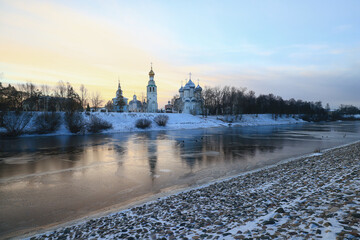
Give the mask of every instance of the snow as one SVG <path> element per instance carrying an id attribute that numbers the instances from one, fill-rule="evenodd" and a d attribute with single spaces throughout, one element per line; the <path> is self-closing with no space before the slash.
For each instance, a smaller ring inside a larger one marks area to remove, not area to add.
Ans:
<path id="1" fill-rule="evenodd" d="M 343 118 L 350 119 L 348 118 L 360 119 L 360 114 L 346 114 L 342 116 L 345 117 Z"/>
<path id="2" fill-rule="evenodd" d="M 195 116 L 190 114 L 166 113 L 119 113 L 111 112 L 107 113 L 103 112 L 90 113 L 112 124 L 113 128 L 102 132 L 105 133 L 134 132 L 157 130 L 172 130 L 187 129 L 206 128 L 219 127 L 242 126 L 278 125 L 283 124 L 295 124 L 304 122 L 303 120 L 285 116 L 274 119 L 273 114 L 245 114 L 240 118 L 236 119 L 235 116 L 212 116 L 204 117 L 199 115 Z M 152 121 L 151 127 L 146 129 L 140 129 L 135 127 L 135 122 L 143 117 Z M 157 116 L 161 114 L 169 116 L 168 124 L 164 127 L 159 126 L 152 120 Z M 62 124 L 59 129 L 59 130 L 54 133 L 48 134 L 43 134 L 48 136 L 57 135 L 71 135 L 70 131 Z M 31 131 L 35 129 L 33 120 L 25 130 Z M 83 113 L 85 120 L 89 121 L 90 117 L 84 113 Z M 224 120 L 226 119 L 230 119 L 234 120 L 230 123 Z M 27 134 L 26 136 L 36 136 L 36 134 Z M 5 130 L 4 128 L 0 128 L 0 132 Z M 34 114 L 40 114 L 40 112 L 35 112 Z M 64 113 L 61 114 L 63 118 Z"/>

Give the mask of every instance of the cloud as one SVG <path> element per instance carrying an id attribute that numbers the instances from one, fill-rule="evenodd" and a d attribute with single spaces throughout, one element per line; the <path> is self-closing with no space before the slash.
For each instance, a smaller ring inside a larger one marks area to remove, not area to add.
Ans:
<path id="1" fill-rule="evenodd" d="M 302 66 L 294 65 L 278 65 L 262 67 L 248 66 L 242 66 L 240 65 L 236 67 L 232 65 L 224 66 L 205 65 L 200 68 L 201 72 L 205 73 L 203 79 L 202 84 L 213 86 L 223 86 L 227 85 L 239 87 L 245 87 L 250 90 L 254 90 L 257 94 L 267 94 L 272 93 L 280 96 L 286 99 L 295 98 L 310 101 L 322 101 L 324 104 L 329 102 L 332 107 L 336 107 L 343 103 L 348 104 L 355 104 L 360 107 L 360 100 L 358 96 L 358 89 L 360 89 L 360 64 L 349 67 L 334 67 L 330 69 L 326 67 L 322 68 L 314 65 L 306 65 Z"/>
<path id="2" fill-rule="evenodd" d="M 23 82 L 30 81 L 41 84 L 45 83 L 54 84 L 59 80 L 68 81 L 75 85 L 85 84 L 93 91 L 102 91 L 105 98 L 111 99 L 116 91 L 118 75 L 122 80 L 122 84 L 126 95 L 131 96 L 135 92 L 145 92 L 148 79 L 147 74 L 152 60 L 155 69 L 168 69 L 167 73 L 163 70 L 164 79 L 159 78 L 159 84 L 170 90 L 168 78 L 176 80 L 176 71 L 164 61 L 159 60 L 157 56 L 147 51 L 148 46 L 143 46 L 139 42 L 156 42 L 160 45 L 165 45 L 159 34 L 155 34 L 157 40 L 144 41 L 146 35 L 150 33 L 151 29 L 137 36 L 133 36 L 130 30 L 120 25 L 116 27 L 100 18 L 87 15 L 62 5 L 48 2 L 34 2 L 27 4 L 23 2 L 11 1 L 7 6 L 11 11 L 2 12 L 0 23 L 4 30 L 0 32 L 0 71 L 5 72 L 7 81 L 14 82 Z M 171 95 L 165 91 L 165 99 L 159 99 L 165 103 Z M 138 33 L 138 28 L 133 31 Z"/>
<path id="3" fill-rule="evenodd" d="M 359 67 L 360 45 L 335 43 L 330 40 L 293 43 L 279 40 L 275 42 L 250 40 L 252 36 L 246 36 L 246 32 L 235 39 L 224 39 L 216 34 L 226 33 L 221 28 L 220 21 L 211 22 L 219 24 L 216 29 L 204 19 L 206 31 L 198 30 L 201 24 L 190 27 L 192 35 L 183 37 L 183 32 L 178 30 L 178 26 L 186 30 L 189 26 L 180 25 L 184 19 L 178 19 L 172 22 L 174 9 L 167 10 L 162 3 L 144 2 L 135 7 L 130 3 L 114 1 L 108 2 L 87 2 L 85 6 L 77 2 L 63 2 L 33 1 L 29 3 L 17 0 L 1 2 L 0 29 L 0 71 L 5 73 L 6 81 L 32 81 L 40 84 L 44 83 L 55 84 L 58 80 L 69 81 L 75 85 L 86 84 L 91 91 L 100 90 L 104 98 L 111 99 L 115 92 L 119 75 L 125 95 L 130 98 L 135 91 L 139 95 L 146 90 L 150 62 L 154 62 L 155 78 L 158 86 L 160 106 L 164 104 L 176 94 L 182 80 L 188 77 L 187 73 L 192 71 L 194 81 L 199 77 L 201 86 L 232 85 L 252 89 L 259 93 L 274 93 L 282 96 L 308 99 L 319 98 L 335 102 L 356 100 L 354 90 L 359 84 L 355 81 L 359 75 L 352 63 Z M 339 25 L 336 29 L 347 32 L 353 29 L 352 25 Z M 186 23 L 192 24 L 193 19 L 186 18 Z M 207 40 L 207 33 L 216 38 Z M 235 29 L 230 29 L 228 33 L 233 33 Z"/>

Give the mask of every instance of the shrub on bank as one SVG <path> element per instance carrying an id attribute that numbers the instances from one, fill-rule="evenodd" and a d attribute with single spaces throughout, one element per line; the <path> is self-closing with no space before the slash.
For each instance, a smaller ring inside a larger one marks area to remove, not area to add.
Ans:
<path id="1" fill-rule="evenodd" d="M 25 128 L 29 123 L 32 117 L 32 114 L 27 112 L 5 112 L 2 119 L 3 123 L 4 128 L 5 127 L 7 136 L 11 136 L 13 137 L 18 136 L 24 133 Z"/>
<path id="2" fill-rule="evenodd" d="M 154 120 L 157 124 L 159 126 L 166 126 L 167 122 L 169 118 L 167 115 L 159 115 L 155 117 Z"/>
<path id="3" fill-rule="evenodd" d="M 143 129 L 148 128 L 151 126 L 151 121 L 145 118 L 141 118 L 143 119 L 138 119 L 135 124 L 136 127 L 139 128 Z"/>
<path id="4" fill-rule="evenodd" d="M 98 133 L 104 130 L 110 129 L 112 128 L 112 124 L 104 120 L 103 120 L 96 116 L 92 115 L 90 118 L 90 120 L 87 126 L 87 130 L 92 133 Z"/>
<path id="5" fill-rule="evenodd" d="M 83 132 L 85 129 L 85 123 L 83 115 L 79 112 L 66 112 L 65 115 L 65 122 L 66 126 L 69 130 L 72 133 L 76 133 Z"/>
<path id="6" fill-rule="evenodd" d="M 54 132 L 59 129 L 61 122 L 61 115 L 58 113 L 53 112 L 49 113 L 47 111 L 36 116 L 35 120 L 34 121 L 35 128 L 36 130 L 35 131 L 40 134 L 50 133 Z"/>

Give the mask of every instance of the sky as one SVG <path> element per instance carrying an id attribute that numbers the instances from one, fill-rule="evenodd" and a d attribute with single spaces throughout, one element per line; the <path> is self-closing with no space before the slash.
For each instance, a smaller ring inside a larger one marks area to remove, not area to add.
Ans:
<path id="1" fill-rule="evenodd" d="M 360 1 L 334 1 L 330 0 L 318 1 L 250 1 L 233 0 L 213 1 L 209 0 L 185 1 L 110 1 L 72 1 L 0 0 L 0 81 L 13 84 L 29 82 L 54 86 L 59 81 L 70 82 L 77 90 L 82 83 L 91 92 L 98 91 L 106 102 L 115 96 L 119 78 L 125 97 L 131 99 L 135 93 L 139 98 L 146 95 L 146 86 L 149 79 L 150 63 L 152 63 L 158 90 L 159 109 L 163 107 L 177 92 L 192 72 L 192 80 L 202 86 L 234 86 L 255 91 L 256 95 L 273 93 L 287 99 L 291 98 L 328 103 L 333 109 L 341 104 L 352 104 L 360 107 Z"/>

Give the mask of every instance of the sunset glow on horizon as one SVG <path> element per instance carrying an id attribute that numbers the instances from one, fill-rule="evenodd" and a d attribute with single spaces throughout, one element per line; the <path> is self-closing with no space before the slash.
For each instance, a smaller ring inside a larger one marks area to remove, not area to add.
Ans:
<path id="1" fill-rule="evenodd" d="M 125 96 L 131 100 L 134 93 L 140 98 L 146 95 L 146 88 L 150 66 L 152 61 L 158 92 L 159 108 L 164 108 L 165 103 L 173 97 L 191 71 L 193 82 L 199 80 L 201 86 L 226 86 L 244 87 L 259 94 L 273 93 L 287 99 L 291 98 L 330 103 L 332 108 L 342 104 L 360 105 L 359 91 L 360 87 L 360 1 L 304 1 L 298 2 L 276 1 L 177 1 L 20 1 L 0 0 L 0 72 L 3 76 L 0 82 L 14 84 L 30 82 L 38 85 L 45 84 L 53 86 L 60 80 L 71 83 L 77 90 L 82 83 L 92 92 L 99 91 L 106 102 L 114 97 L 119 79 Z"/>

